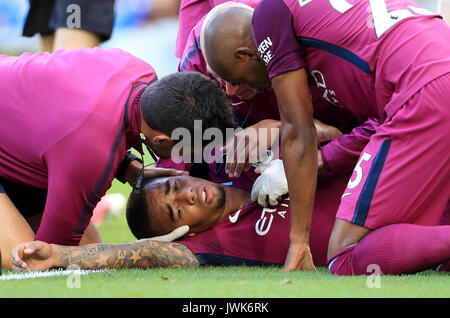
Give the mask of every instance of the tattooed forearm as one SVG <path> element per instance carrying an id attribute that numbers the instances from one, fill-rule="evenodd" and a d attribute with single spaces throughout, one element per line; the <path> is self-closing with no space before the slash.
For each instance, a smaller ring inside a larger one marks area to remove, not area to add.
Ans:
<path id="1" fill-rule="evenodd" d="M 170 243 L 158 241 L 146 240 L 132 243 L 116 244 L 94 244 L 83 246 L 74 247 L 58 246 L 59 262 L 62 267 L 66 267 L 72 264 L 78 265 L 83 269 L 89 269 L 112 268 L 116 269 L 123 268 L 140 268 L 163 267 L 199 267 L 199 262 L 193 253 L 184 245 L 177 243 Z"/>

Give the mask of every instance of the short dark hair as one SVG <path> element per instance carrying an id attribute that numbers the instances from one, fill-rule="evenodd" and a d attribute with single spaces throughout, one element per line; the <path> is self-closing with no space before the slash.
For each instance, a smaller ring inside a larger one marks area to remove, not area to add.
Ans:
<path id="1" fill-rule="evenodd" d="M 164 77 L 153 83 L 146 88 L 142 96 L 140 104 L 143 117 L 147 124 L 153 129 L 163 133 L 170 137 L 176 128 L 186 128 L 194 137 L 194 120 L 202 120 L 202 133 L 209 128 L 219 128 L 225 137 L 227 128 L 236 128 L 236 124 L 233 118 L 230 102 L 224 92 L 218 87 L 216 83 L 206 76 L 197 72 L 178 72 Z"/>
<path id="2" fill-rule="evenodd" d="M 150 238 L 161 234 L 154 230 L 152 226 L 148 209 L 149 207 L 147 201 L 145 188 L 147 184 L 151 182 L 151 178 L 150 180 L 145 180 L 142 187 L 140 191 L 136 192 L 132 191 L 128 199 L 126 210 L 126 217 L 129 228 L 133 234 L 137 239 Z"/>

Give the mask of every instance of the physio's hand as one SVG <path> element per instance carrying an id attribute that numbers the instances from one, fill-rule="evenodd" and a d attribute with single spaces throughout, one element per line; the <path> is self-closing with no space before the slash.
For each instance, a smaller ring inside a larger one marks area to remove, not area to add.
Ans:
<path id="1" fill-rule="evenodd" d="M 188 175 L 188 173 L 189 172 L 180 170 L 165 168 L 149 167 L 145 167 L 144 170 L 144 179 L 149 179 L 161 177 L 178 176 L 184 175 Z"/>
<path id="2" fill-rule="evenodd" d="M 167 242 L 171 242 L 180 238 L 186 235 L 189 231 L 189 226 L 185 225 L 180 227 L 179 227 L 174 230 L 168 234 L 140 240 L 139 241 L 151 240 Z"/>
<path id="3" fill-rule="evenodd" d="M 145 180 L 153 178 L 162 177 L 176 176 L 187 175 L 189 172 L 173 169 L 164 168 L 150 167 L 144 167 L 144 173 L 143 177 Z M 142 164 L 138 161 L 134 159 L 129 165 L 126 172 L 125 178 L 127 182 L 131 185 L 135 184 L 138 177 L 142 168 Z"/>
<path id="4" fill-rule="evenodd" d="M 316 119 L 314 119 L 315 129 L 316 127 L 317 140 L 318 144 L 335 139 L 341 136 L 342 136 L 342 134 L 340 130 L 333 126 L 328 125 Z"/>
<path id="5" fill-rule="evenodd" d="M 12 259 L 12 270 L 46 270 L 55 266 L 54 261 L 55 252 L 54 245 L 50 244 L 40 241 L 33 241 L 31 242 L 27 242 L 19 243 L 14 246 L 11 251 Z"/>
<path id="6" fill-rule="evenodd" d="M 186 171 L 178 170 L 174 169 L 162 168 L 149 167 L 145 167 L 144 170 L 144 178 L 145 180 L 150 179 L 162 177 L 171 177 L 187 175 L 190 174 Z"/>
<path id="7" fill-rule="evenodd" d="M 273 143 L 279 138 L 281 121 L 267 119 L 260 121 L 256 124 L 248 127 L 240 131 L 220 149 L 224 153 L 226 153 L 226 159 L 225 170 L 230 178 L 239 177 L 243 171 L 248 171 L 252 165 L 254 163 L 259 160 L 260 154 L 272 146 Z"/>
<path id="8" fill-rule="evenodd" d="M 283 161 L 281 159 L 277 159 L 271 161 L 268 166 L 259 177 L 258 177 L 253 185 L 251 192 L 251 199 L 254 201 L 258 201 L 259 205 L 265 207 L 269 204 L 273 206 L 278 204 L 278 199 L 282 196 L 288 193 L 288 185 L 284 169 Z"/>
<path id="9" fill-rule="evenodd" d="M 295 243 L 291 241 L 288 251 L 284 266 L 283 271 L 306 270 L 316 270 L 314 265 L 312 256 L 309 245 L 308 243 L 304 242 Z"/>

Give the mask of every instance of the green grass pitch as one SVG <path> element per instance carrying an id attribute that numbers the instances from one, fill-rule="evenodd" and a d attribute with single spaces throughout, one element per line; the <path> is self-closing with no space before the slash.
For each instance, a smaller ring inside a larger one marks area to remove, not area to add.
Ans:
<path id="1" fill-rule="evenodd" d="M 96 273 L 80 277 L 79 285 L 69 289 L 66 276 L 8 281 L 0 281 L 0 298 L 36 298 L 104 297 L 121 298 L 276 298 L 387 298 L 450 298 L 450 275 L 428 271 L 413 275 L 391 276 L 381 276 L 378 287 L 368 276 L 348 277 L 331 276 L 326 268 L 319 268 L 317 272 L 297 272 L 289 273 L 281 272 L 279 268 L 239 267 L 184 269 L 118 270 L 107 273 Z M 127 242 L 135 240 L 127 227 L 124 213 L 120 217 L 103 221 L 99 229 L 104 242 Z M 109 192 L 122 192 L 127 196 L 132 188 L 115 181 Z"/>

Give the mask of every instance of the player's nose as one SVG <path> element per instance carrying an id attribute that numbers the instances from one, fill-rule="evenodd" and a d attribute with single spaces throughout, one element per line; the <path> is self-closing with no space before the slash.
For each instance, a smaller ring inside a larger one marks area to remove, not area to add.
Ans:
<path id="1" fill-rule="evenodd" d="M 193 187 L 189 186 L 186 186 L 179 192 L 177 196 L 177 200 L 180 202 L 185 202 L 191 205 L 194 205 L 196 201 L 196 195 Z"/>

